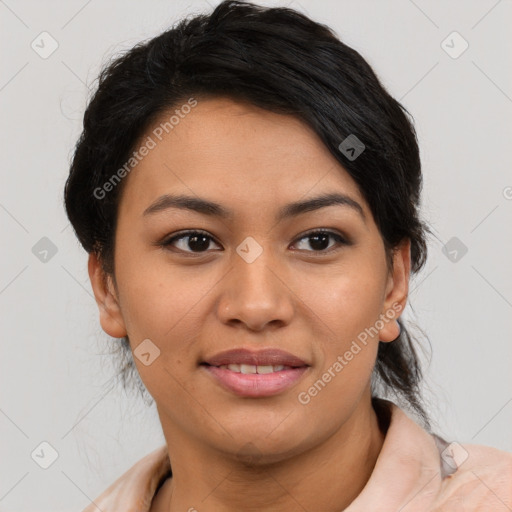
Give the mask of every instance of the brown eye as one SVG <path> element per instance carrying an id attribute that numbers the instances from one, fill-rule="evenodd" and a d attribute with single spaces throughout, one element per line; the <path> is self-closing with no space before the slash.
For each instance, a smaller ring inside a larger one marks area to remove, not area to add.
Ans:
<path id="1" fill-rule="evenodd" d="M 207 253 L 212 242 L 216 243 L 213 237 L 206 232 L 195 230 L 189 230 L 177 234 L 163 241 L 160 245 L 165 248 L 175 248 L 179 251 L 189 254 L 198 254 Z M 335 232 L 324 230 L 317 230 L 307 233 L 297 240 L 300 242 L 306 240 L 307 247 L 300 249 L 308 252 L 319 253 L 329 253 L 342 245 L 350 245 L 349 241 L 339 234 Z"/>
<path id="2" fill-rule="evenodd" d="M 200 231 L 187 231 L 174 236 L 160 244 L 164 247 L 172 246 L 177 247 L 180 251 L 194 253 L 201 253 L 206 252 L 210 245 L 210 243 L 215 240 L 207 233 Z M 175 246 L 176 242 L 180 242 L 185 239 L 184 243 L 180 243 L 181 247 Z"/>
<path id="3" fill-rule="evenodd" d="M 332 248 L 341 245 L 349 245 L 349 242 L 343 237 L 336 232 L 321 230 L 316 230 L 318 231 L 311 232 L 301 237 L 298 241 L 306 240 L 310 240 L 307 243 L 311 249 L 313 250 L 309 252 L 331 252 Z M 335 241 L 333 245 L 329 245 L 329 240 L 332 239 Z"/>

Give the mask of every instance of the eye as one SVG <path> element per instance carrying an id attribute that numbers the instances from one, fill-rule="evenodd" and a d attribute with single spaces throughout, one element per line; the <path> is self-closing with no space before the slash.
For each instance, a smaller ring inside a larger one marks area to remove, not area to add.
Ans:
<path id="1" fill-rule="evenodd" d="M 170 246 L 175 246 L 176 241 L 181 243 L 181 247 L 177 247 L 180 251 L 191 253 L 199 253 L 204 252 L 209 246 L 211 241 L 215 240 L 205 232 L 196 230 L 194 231 L 186 231 L 176 235 L 166 240 L 160 244 L 162 247 L 166 248 Z M 189 240 L 186 242 L 181 242 L 185 239 Z"/>
<path id="2" fill-rule="evenodd" d="M 298 239 L 300 243 L 300 241 L 309 239 L 309 246 L 315 250 L 308 252 L 321 252 L 328 253 L 332 251 L 334 246 L 339 245 L 350 245 L 350 243 L 343 237 L 339 234 L 335 232 L 324 230 L 318 230 L 310 232 Z M 333 245 L 329 246 L 329 238 L 335 239 L 335 243 Z"/>
<path id="3" fill-rule="evenodd" d="M 177 234 L 157 244 L 164 248 L 175 247 L 180 251 L 191 254 L 206 253 L 212 241 L 216 243 L 214 239 L 206 232 L 198 230 L 189 230 Z M 339 234 L 335 232 L 324 230 L 315 230 L 304 235 L 297 241 L 309 240 L 309 247 L 313 248 L 312 251 L 304 249 L 309 252 L 318 252 L 327 253 L 331 252 L 336 245 L 350 245 L 349 241 Z M 329 246 L 329 238 L 333 239 L 335 243 Z M 177 243 L 181 244 L 180 248 Z"/>

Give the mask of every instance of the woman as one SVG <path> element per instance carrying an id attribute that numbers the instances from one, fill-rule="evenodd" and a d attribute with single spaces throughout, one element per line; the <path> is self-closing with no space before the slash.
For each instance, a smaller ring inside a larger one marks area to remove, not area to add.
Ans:
<path id="1" fill-rule="evenodd" d="M 427 227 L 419 217 L 421 170 L 415 131 L 402 106 L 388 94 L 364 59 L 325 27 L 292 10 L 226 0 L 209 15 L 191 17 L 152 40 L 136 46 L 105 69 L 84 117 L 84 130 L 77 145 L 65 191 L 66 212 L 89 258 L 89 273 L 103 329 L 131 354 L 143 384 L 155 401 L 166 442 L 127 471 L 85 510 L 118 511 L 345 511 L 510 510 L 512 506 L 512 455 L 490 447 L 451 443 L 432 433 L 420 394 L 421 371 L 412 340 L 399 316 L 406 305 L 410 272 L 417 273 L 425 263 Z M 382 397 L 394 395 L 400 406 Z"/>

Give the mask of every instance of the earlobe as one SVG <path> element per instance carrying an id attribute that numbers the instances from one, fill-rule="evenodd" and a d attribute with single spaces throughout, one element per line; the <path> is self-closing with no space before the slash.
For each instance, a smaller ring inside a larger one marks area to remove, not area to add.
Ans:
<path id="1" fill-rule="evenodd" d="M 400 334 L 400 326 L 396 320 L 397 320 L 405 308 L 407 301 L 409 284 L 411 260 L 410 251 L 410 241 L 408 238 L 396 248 L 393 255 L 393 269 L 389 277 L 387 285 L 383 314 L 385 318 L 385 325 L 380 330 L 379 337 L 380 341 L 391 342 L 395 340 Z"/>
<path id="2" fill-rule="evenodd" d="M 117 338 L 124 338 L 127 334 L 125 324 L 116 294 L 112 281 L 111 276 L 106 276 L 102 268 L 101 263 L 95 253 L 90 253 L 88 263 L 88 272 L 96 302 L 98 306 L 100 315 L 100 323 L 104 331 L 111 336 Z"/>

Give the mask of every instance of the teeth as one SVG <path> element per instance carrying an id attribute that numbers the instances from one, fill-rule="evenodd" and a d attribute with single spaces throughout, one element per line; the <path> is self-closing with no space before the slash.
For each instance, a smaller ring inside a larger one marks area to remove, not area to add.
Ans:
<path id="1" fill-rule="evenodd" d="M 251 365 L 241 364 L 240 367 L 240 373 L 245 374 L 253 374 L 257 373 L 257 368 L 255 365 Z"/>
<path id="2" fill-rule="evenodd" d="M 281 365 L 261 365 L 235 364 L 231 364 L 227 365 L 220 365 L 219 368 L 224 369 L 228 369 L 234 372 L 245 374 L 266 374 L 281 371 L 285 369 L 290 369 L 292 368 L 287 366 Z"/>
<path id="3" fill-rule="evenodd" d="M 266 374 L 271 373 L 274 371 L 272 365 L 262 365 L 256 367 L 258 375 L 259 374 Z"/>

